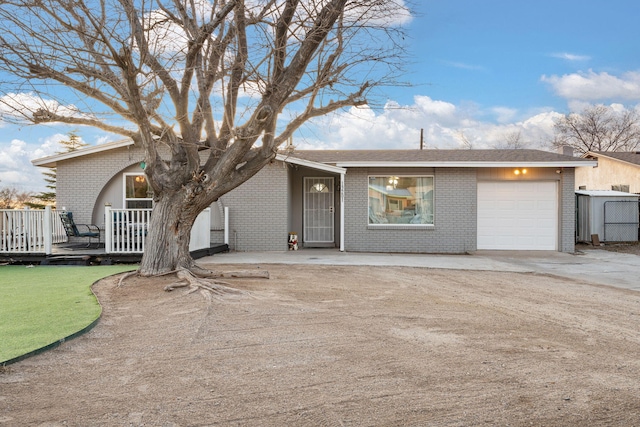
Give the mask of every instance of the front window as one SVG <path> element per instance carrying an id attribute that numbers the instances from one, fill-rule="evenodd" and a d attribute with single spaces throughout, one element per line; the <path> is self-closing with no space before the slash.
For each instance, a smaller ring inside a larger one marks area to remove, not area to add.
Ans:
<path id="1" fill-rule="evenodd" d="M 152 208 L 153 193 L 144 174 L 125 174 L 125 208 L 130 209 L 148 209 Z"/>
<path id="2" fill-rule="evenodd" d="M 369 198 L 369 224 L 397 225 L 434 225 L 433 188 L 434 180 L 432 176 L 370 176 L 368 188 Z"/>

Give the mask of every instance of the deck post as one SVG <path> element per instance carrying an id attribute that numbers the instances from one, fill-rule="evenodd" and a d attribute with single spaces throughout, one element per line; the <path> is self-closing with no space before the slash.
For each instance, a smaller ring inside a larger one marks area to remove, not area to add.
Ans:
<path id="1" fill-rule="evenodd" d="M 51 255 L 52 253 L 53 230 L 52 223 L 52 215 L 50 206 L 45 206 L 44 211 L 43 225 L 44 243 L 44 249 L 45 255 Z"/>
<path id="2" fill-rule="evenodd" d="M 105 244 L 105 253 L 111 253 L 113 233 L 112 231 L 113 223 L 113 217 L 111 213 L 111 205 L 105 205 L 105 213 L 104 224 L 105 234 L 104 238 Z"/>
<path id="3" fill-rule="evenodd" d="M 224 244 L 228 245 L 229 243 L 229 207 L 225 205 L 224 210 Z"/>

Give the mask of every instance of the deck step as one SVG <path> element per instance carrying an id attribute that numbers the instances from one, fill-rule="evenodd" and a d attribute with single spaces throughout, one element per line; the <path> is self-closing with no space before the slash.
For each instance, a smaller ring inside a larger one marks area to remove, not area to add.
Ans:
<path id="1" fill-rule="evenodd" d="M 57 256 L 50 256 L 45 258 L 41 261 L 40 265 L 89 265 L 92 257 L 89 255 L 61 255 Z"/>

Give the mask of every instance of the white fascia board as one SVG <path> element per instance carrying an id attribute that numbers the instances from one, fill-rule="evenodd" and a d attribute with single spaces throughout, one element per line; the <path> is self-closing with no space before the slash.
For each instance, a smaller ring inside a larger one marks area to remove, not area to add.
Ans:
<path id="1" fill-rule="evenodd" d="M 466 162 L 388 162 L 384 161 L 376 162 L 338 162 L 337 166 L 343 168 L 371 167 L 390 168 L 410 168 L 439 167 L 476 168 L 500 168 L 523 167 L 582 167 L 597 166 L 597 161 L 583 161 L 579 162 L 565 161 L 539 162 L 476 162 L 472 161 Z"/>
<path id="2" fill-rule="evenodd" d="M 130 146 L 134 144 L 134 140 L 129 139 L 116 141 L 83 148 L 72 151 L 36 159 L 31 161 L 34 166 L 49 167 L 56 167 L 56 163 L 60 161 L 83 156 L 102 152 L 118 148 Z"/>
<path id="3" fill-rule="evenodd" d="M 340 174 L 344 174 L 348 171 L 344 168 L 306 160 L 290 156 L 280 154 L 276 154 L 276 160 L 311 168 L 328 172 Z"/>

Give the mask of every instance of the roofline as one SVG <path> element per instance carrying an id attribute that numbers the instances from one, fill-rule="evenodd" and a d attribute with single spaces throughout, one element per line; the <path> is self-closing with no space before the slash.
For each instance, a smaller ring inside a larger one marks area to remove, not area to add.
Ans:
<path id="1" fill-rule="evenodd" d="M 336 162 L 335 166 L 324 163 L 302 159 L 291 155 L 277 154 L 275 159 L 285 162 L 328 172 L 342 174 L 347 172 L 346 168 L 369 167 L 393 167 L 400 168 L 423 167 L 460 167 L 465 168 L 472 167 L 483 168 L 508 167 L 597 167 L 597 160 L 589 161 L 585 160 L 579 161 L 557 161 L 535 162 L 531 161 L 519 162 L 511 161 L 507 162 L 491 161 L 441 161 L 437 162 L 429 161 L 414 162 L 410 161 L 395 162 L 389 161 L 354 161 Z M 56 167 L 56 163 L 60 161 L 134 145 L 132 138 L 123 140 L 106 143 L 32 160 L 33 166 L 48 167 Z M 621 160 L 605 156 L 613 160 Z M 634 163 L 624 162 L 636 166 Z"/>
<path id="2" fill-rule="evenodd" d="M 527 167 L 580 167 L 597 166 L 597 160 L 592 161 L 553 161 L 539 162 L 529 161 L 519 162 L 511 161 L 505 162 L 493 161 L 489 162 L 483 161 L 470 161 L 466 162 L 462 161 L 447 161 L 431 162 L 427 161 L 415 162 L 400 162 L 378 161 L 373 162 L 365 161 L 339 162 L 336 165 L 343 168 L 356 167 L 395 167 L 399 168 L 422 167 L 455 167 L 466 168 L 471 167 L 482 168 Z"/>
<path id="3" fill-rule="evenodd" d="M 130 146 L 134 144 L 133 139 L 124 139 L 126 140 L 121 140 L 92 146 L 49 156 L 37 159 L 31 161 L 34 166 L 47 167 L 56 167 L 56 163 L 60 161 L 83 156 L 102 152 L 118 148 Z"/>
<path id="4" fill-rule="evenodd" d="M 280 154 L 276 154 L 276 160 L 307 167 L 328 172 L 342 174 L 344 174 L 348 171 L 344 168 L 339 166 L 334 166 L 322 163 L 306 160 L 291 156 Z"/>
<path id="5" fill-rule="evenodd" d="M 600 152 L 596 152 L 588 151 L 588 152 L 583 155 L 586 156 L 601 157 L 605 157 L 608 159 L 620 162 L 637 167 L 640 167 L 637 163 L 628 162 L 628 161 L 609 156 Z"/>

